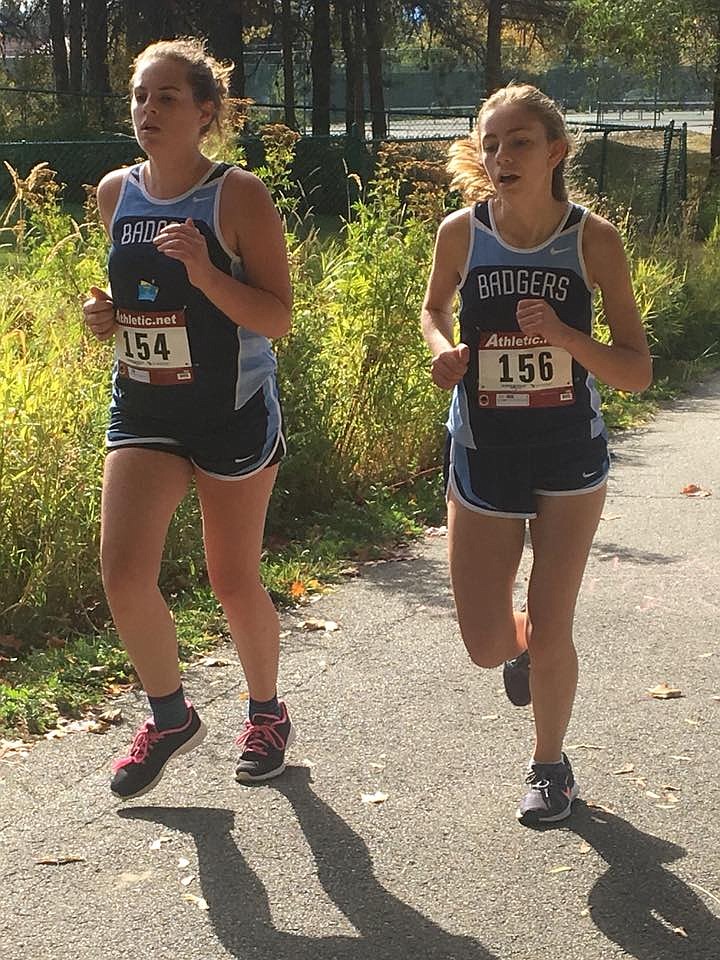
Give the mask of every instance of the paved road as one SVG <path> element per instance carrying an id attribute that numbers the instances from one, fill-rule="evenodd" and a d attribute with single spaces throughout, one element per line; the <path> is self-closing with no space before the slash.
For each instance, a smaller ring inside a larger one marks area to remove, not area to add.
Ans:
<path id="1" fill-rule="evenodd" d="M 586 798 L 565 827 L 540 832 L 523 829 L 513 819 L 532 733 L 529 713 L 504 701 L 499 674 L 475 670 L 461 651 L 446 582 L 445 539 L 436 535 L 413 547 L 408 560 L 363 567 L 361 576 L 314 604 L 310 614 L 338 622 L 336 632 L 308 633 L 299 627 L 308 610 L 286 615 L 282 683 L 301 734 L 286 775 L 267 787 L 243 788 L 233 782 L 233 739 L 243 710 L 235 665 L 194 666 L 186 681 L 211 730 L 205 747 L 174 767 L 143 803 L 117 807 L 106 789 L 109 760 L 123 747 L 145 708 L 136 694 L 121 701 L 127 722 L 103 736 L 80 734 L 37 745 L 25 762 L 4 766 L 0 788 L 0 952 L 4 960 L 161 960 L 251 960 L 616 960 L 717 960 L 720 955 L 720 829 L 718 822 L 720 679 L 718 668 L 720 493 L 720 376 L 647 426 L 616 441 L 610 493 L 584 584 L 576 629 L 582 664 L 579 701 L 567 744 Z M 681 688 L 683 698 L 656 701 L 645 692 L 664 680 Z M 714 496 L 690 498 L 679 492 L 691 481 Z M 361 798 L 380 790 L 388 796 L 381 804 L 364 803 Z"/>

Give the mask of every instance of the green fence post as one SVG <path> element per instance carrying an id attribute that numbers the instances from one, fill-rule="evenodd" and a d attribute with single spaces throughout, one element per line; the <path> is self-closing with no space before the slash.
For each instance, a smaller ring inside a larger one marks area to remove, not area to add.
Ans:
<path id="1" fill-rule="evenodd" d="M 687 122 L 683 122 L 681 129 L 680 148 L 680 199 L 685 202 L 688 197 L 688 167 L 687 144 L 687 133 L 688 127 Z"/>
<path id="2" fill-rule="evenodd" d="M 605 188 L 605 171 L 607 159 L 607 148 L 609 131 L 606 127 L 603 132 L 603 137 L 601 149 L 600 166 L 600 170 L 598 180 L 598 186 L 597 191 L 599 196 L 602 196 Z"/>
<path id="3" fill-rule="evenodd" d="M 660 191 L 658 201 L 658 205 L 654 229 L 657 230 L 663 218 L 667 213 L 667 181 L 670 156 L 674 131 L 674 120 L 671 120 L 668 126 L 665 130 L 664 139 L 664 152 L 662 168 Z"/>

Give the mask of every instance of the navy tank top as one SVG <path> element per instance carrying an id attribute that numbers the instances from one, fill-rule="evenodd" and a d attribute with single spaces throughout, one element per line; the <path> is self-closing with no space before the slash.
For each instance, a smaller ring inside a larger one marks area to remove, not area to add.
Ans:
<path id="1" fill-rule="evenodd" d="M 139 416 L 149 416 L 169 424 L 201 429 L 224 422 L 276 374 L 276 361 L 269 339 L 235 324 L 189 281 L 184 264 L 158 251 L 151 241 L 165 225 L 190 218 L 206 239 L 210 260 L 220 270 L 243 281 L 242 263 L 222 237 L 219 221 L 220 193 L 231 164 L 214 164 L 202 180 L 183 195 L 169 199 L 157 199 L 147 193 L 143 179 L 143 163 L 127 170 L 109 228 L 112 242 L 107 265 L 118 327 L 116 335 L 116 359 L 113 377 L 112 407 Z"/>
<path id="2" fill-rule="evenodd" d="M 562 321 L 590 336 L 593 322 L 593 294 L 582 255 L 582 234 L 589 211 L 569 202 L 566 215 L 552 236 L 534 249 L 513 248 L 501 238 L 494 222 L 491 200 L 476 204 L 470 214 L 470 242 L 465 268 L 458 288 L 461 301 L 459 338 L 470 347 L 470 362 L 465 377 L 454 389 L 447 425 L 455 441 L 469 448 L 542 446 L 593 438 L 605 433 L 595 378 L 564 349 L 548 345 L 543 339 L 523 335 L 516 320 L 516 308 L 521 299 L 546 299 Z"/>

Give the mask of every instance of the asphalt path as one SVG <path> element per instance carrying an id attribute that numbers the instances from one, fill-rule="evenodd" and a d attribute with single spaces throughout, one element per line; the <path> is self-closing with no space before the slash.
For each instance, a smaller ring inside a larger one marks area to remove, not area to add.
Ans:
<path id="1" fill-rule="evenodd" d="M 270 960 L 615 960 L 718 960 L 720 953 L 719 717 L 718 616 L 720 609 L 720 377 L 715 377 L 641 429 L 616 439 L 608 500 L 588 565 L 576 621 L 582 675 L 567 747 L 583 791 L 572 818 L 560 827 L 535 832 L 517 825 L 514 814 L 532 739 L 531 713 L 505 701 L 499 672 L 474 669 L 460 643 L 447 584 L 446 537 L 437 533 L 410 547 L 402 559 L 362 566 L 358 576 L 312 605 L 283 616 L 282 688 L 300 733 L 285 775 L 266 786 L 242 787 L 233 781 L 234 740 L 244 712 L 244 687 L 229 646 L 187 672 L 186 684 L 211 732 L 200 750 L 170 766 L 160 786 L 141 801 L 119 806 L 107 791 L 109 763 L 126 745 L 146 710 L 139 692 L 117 701 L 126 719 L 103 735 L 80 733 L 37 744 L 25 759 L 0 764 L 0 954 L 4 960 L 73 960 L 263 958 Z M 647 692 L 665 682 L 683 695 L 660 701 Z M 309 631 L 302 626 L 309 617 L 338 624 L 338 630 Z M 528 548 L 516 589 L 521 597 L 531 557 Z M 692 482 L 705 497 L 681 493 Z"/>

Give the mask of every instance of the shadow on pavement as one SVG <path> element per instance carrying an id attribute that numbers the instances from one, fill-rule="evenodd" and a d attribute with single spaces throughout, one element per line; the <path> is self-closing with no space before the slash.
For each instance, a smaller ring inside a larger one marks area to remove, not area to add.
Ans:
<path id="1" fill-rule="evenodd" d="M 254 956 L 279 960 L 398 960 L 411 957 L 420 960 L 498 960 L 475 939 L 451 934 L 388 892 L 375 877 L 369 852 L 361 838 L 310 789 L 308 768 L 290 766 L 280 780 L 266 786 L 283 794 L 292 806 L 316 861 L 318 880 L 329 897 L 359 933 L 357 937 L 338 936 L 312 937 L 275 930 L 265 889 L 240 852 L 232 835 L 235 813 L 229 809 L 194 807 L 136 807 L 117 812 L 124 819 L 143 819 L 192 835 L 197 845 L 200 882 L 214 932 L 231 956 L 246 958 Z"/>
<path id="2" fill-rule="evenodd" d="M 592 919 L 601 932 L 636 960 L 677 960 L 684 957 L 694 960 L 717 960 L 720 948 L 720 919 L 711 913 L 687 883 L 665 868 L 663 864 L 682 858 L 686 852 L 683 848 L 654 836 L 643 833 L 621 818 L 599 807 L 591 807 L 578 800 L 566 829 L 583 838 L 607 863 L 609 868 L 591 889 L 588 899 Z M 675 930 L 685 930 L 686 937 Z"/>
<path id="3" fill-rule="evenodd" d="M 635 564 L 664 565 L 681 562 L 686 559 L 681 555 L 670 555 L 635 549 L 609 542 L 605 542 L 595 539 L 592 545 L 592 554 L 600 562 L 612 561 L 615 557 Z"/>

